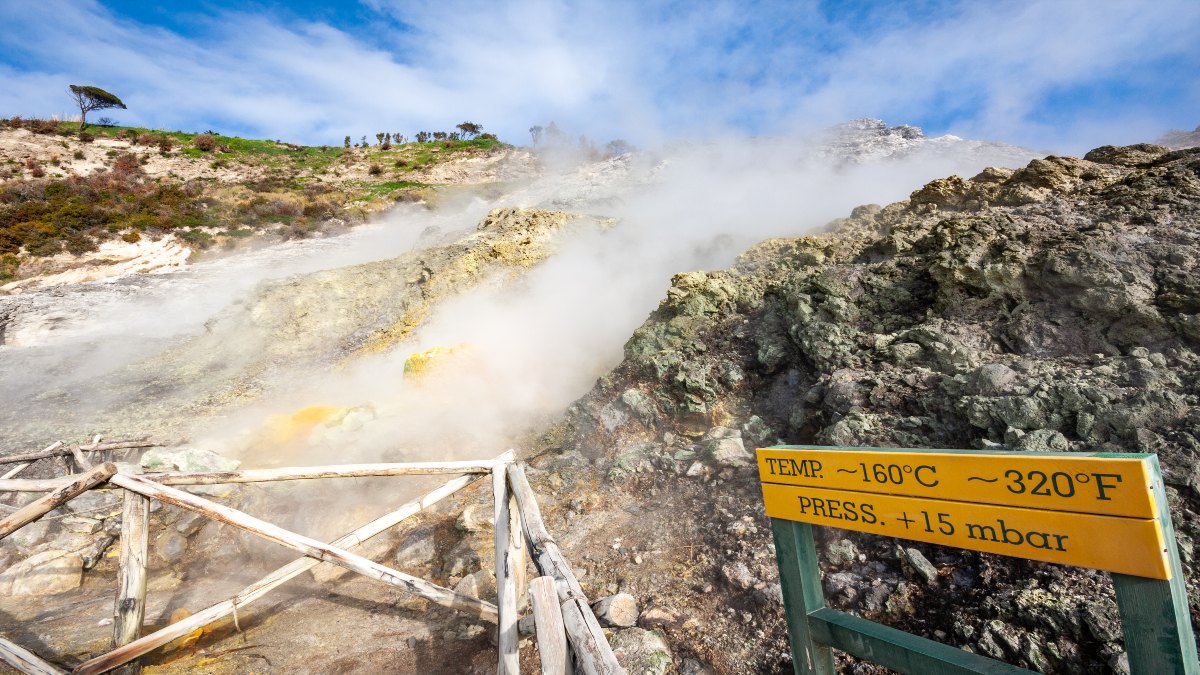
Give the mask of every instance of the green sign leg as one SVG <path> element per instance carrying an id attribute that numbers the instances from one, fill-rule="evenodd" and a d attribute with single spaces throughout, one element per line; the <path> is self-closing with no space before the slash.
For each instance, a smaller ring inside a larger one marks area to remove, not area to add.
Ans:
<path id="1" fill-rule="evenodd" d="M 834 675 L 835 671 L 831 647 L 814 642 L 809 626 L 808 613 L 825 607 L 823 590 L 811 524 L 771 519 L 782 590 L 796 675 Z"/>
<path id="2" fill-rule="evenodd" d="M 1191 630 L 1190 617 L 1181 574 L 1177 571 L 1172 581 L 1159 580 L 1116 574 L 1112 575 L 1131 673 L 1161 675 L 1196 675 L 1200 672 L 1194 635 Z"/>
<path id="3" fill-rule="evenodd" d="M 1185 584 L 1172 521 L 1157 457 L 1151 457 L 1151 475 L 1155 488 L 1154 492 L 1165 541 L 1168 566 L 1172 575 L 1170 580 L 1159 580 L 1120 574 L 1112 574 L 1131 672 L 1137 675 L 1200 675 L 1195 636 L 1192 627 Z"/>

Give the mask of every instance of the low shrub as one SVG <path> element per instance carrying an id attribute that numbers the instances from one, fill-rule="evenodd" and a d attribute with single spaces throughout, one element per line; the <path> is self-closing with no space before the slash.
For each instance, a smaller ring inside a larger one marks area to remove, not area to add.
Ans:
<path id="1" fill-rule="evenodd" d="M 95 136 L 91 133 L 86 131 L 80 131 L 78 134 L 78 140 L 82 143 L 91 143 L 95 140 Z"/>
<path id="2" fill-rule="evenodd" d="M 35 119 L 25 121 L 24 128 L 38 134 L 49 134 L 56 133 L 59 129 L 59 123 L 53 120 Z"/>
<path id="3" fill-rule="evenodd" d="M 113 160 L 111 167 L 113 171 L 123 173 L 131 173 L 136 171 L 140 171 L 140 159 L 138 155 L 131 153 L 123 153 L 117 155 Z"/>
<path id="4" fill-rule="evenodd" d="M 88 252 L 95 251 L 98 247 L 93 238 L 83 233 L 77 232 L 73 232 L 66 237 L 64 241 L 65 247 L 68 252 L 74 255 L 78 256 Z"/>
<path id="5" fill-rule="evenodd" d="M 376 176 L 381 175 L 383 171 L 382 166 L 376 163 L 370 165 L 368 171 L 369 175 Z"/>
<path id="6" fill-rule="evenodd" d="M 85 153 L 81 150 L 75 150 L 73 154 L 73 158 L 77 160 L 83 160 L 85 157 Z"/>
<path id="7" fill-rule="evenodd" d="M 124 233 L 121 237 L 122 241 L 129 243 L 136 243 L 140 241 L 142 237 L 137 231 L 131 231 Z"/>
<path id="8" fill-rule="evenodd" d="M 197 229 L 189 229 L 181 232 L 177 232 L 177 236 L 184 241 L 200 250 L 204 250 L 212 246 L 215 241 L 213 237 L 205 231 Z"/>
<path id="9" fill-rule="evenodd" d="M 212 151 L 216 146 L 216 139 L 212 134 L 205 133 L 195 135 L 192 142 L 193 147 L 205 152 Z"/>

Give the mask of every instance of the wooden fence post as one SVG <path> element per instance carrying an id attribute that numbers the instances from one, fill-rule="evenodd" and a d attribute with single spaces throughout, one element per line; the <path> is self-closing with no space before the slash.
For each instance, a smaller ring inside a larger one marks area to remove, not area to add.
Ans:
<path id="1" fill-rule="evenodd" d="M 625 670 L 618 662 L 574 574 L 555 542 L 546 529 L 536 498 L 520 464 L 514 463 L 507 468 L 510 485 L 518 504 L 531 556 L 540 572 L 555 579 L 565 628 L 579 668 L 586 675 L 611 675 L 624 674 Z"/>
<path id="2" fill-rule="evenodd" d="M 121 647 L 139 638 L 144 620 L 147 574 L 149 498 L 130 490 L 124 490 L 123 501 L 119 565 L 119 585 L 114 610 L 114 626 L 113 641 L 115 647 Z M 138 661 L 133 661 L 117 670 L 124 675 L 136 675 L 141 669 Z"/>
<path id="3" fill-rule="evenodd" d="M 511 522 L 509 509 L 510 501 L 506 478 L 507 466 L 501 465 L 493 470 L 495 568 L 498 614 L 498 646 L 499 656 L 497 675 L 519 675 L 519 638 L 517 624 L 517 582 L 515 568 L 518 563 L 525 564 L 513 542 L 521 534 L 510 531 Z"/>
<path id="4" fill-rule="evenodd" d="M 541 675 L 571 675 L 572 671 L 561 608 L 558 598 L 555 580 L 549 576 L 541 576 L 532 580 L 529 586 L 529 591 L 536 628 L 536 639 L 541 661 Z"/>

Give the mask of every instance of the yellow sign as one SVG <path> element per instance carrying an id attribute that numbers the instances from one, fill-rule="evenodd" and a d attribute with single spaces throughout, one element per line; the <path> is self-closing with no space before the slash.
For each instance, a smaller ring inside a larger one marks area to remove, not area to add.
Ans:
<path id="1" fill-rule="evenodd" d="M 758 449 L 758 460 L 767 516 L 1056 563 L 1076 565 L 1149 578 L 1170 579 L 1167 549 L 1153 491 L 1153 473 L 1148 460 L 1140 457 L 1049 456 L 964 452 L 919 452 L 817 448 Z"/>
<path id="2" fill-rule="evenodd" d="M 1069 564 L 1158 579 L 1169 579 L 1164 542 L 1157 520 L 1124 518 L 1062 512 L 1050 515 L 1038 510 L 771 484 L 762 484 L 767 516 L 945 545 L 1055 563 Z"/>
<path id="3" fill-rule="evenodd" d="M 1158 517 L 1148 459 L 1102 457 L 1062 453 L 1039 456 L 1011 453 L 863 450 L 800 447 L 785 449 L 759 449 L 756 453 L 762 482 L 1034 508 L 1045 510 L 1144 518 Z"/>

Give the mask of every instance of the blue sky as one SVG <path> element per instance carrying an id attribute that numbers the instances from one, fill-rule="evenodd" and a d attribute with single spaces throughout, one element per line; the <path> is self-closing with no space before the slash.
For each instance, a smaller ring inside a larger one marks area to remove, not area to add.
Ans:
<path id="1" fill-rule="evenodd" d="M 645 144 L 680 136 L 697 137 L 731 133 L 786 134 L 865 116 L 924 127 L 928 133 L 1007 141 L 1056 152 L 1080 152 L 1096 145 L 1151 140 L 1171 128 L 1193 129 L 1200 121 L 1200 6 L 1195 0 L 1117 1 L 845 2 L 635 2 L 366 0 L 342 3 L 291 1 L 148 3 L 129 0 L 0 0 L 0 115 L 71 115 L 67 83 L 99 85 L 121 96 L 130 108 L 109 115 L 124 123 L 171 129 L 206 130 L 324 145 L 381 131 L 449 130 L 460 121 L 473 120 L 511 142 L 525 143 L 529 126 L 554 120 L 563 128 L 601 141 L 620 137 Z"/>

